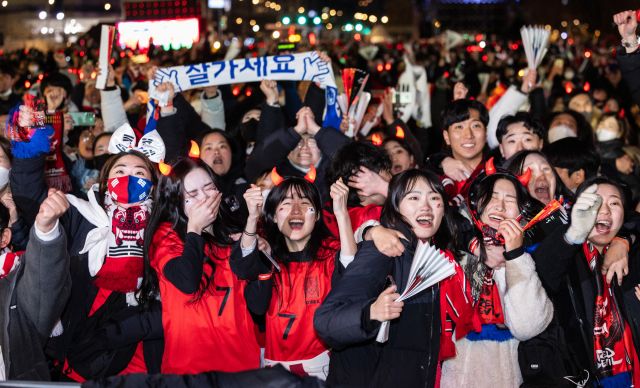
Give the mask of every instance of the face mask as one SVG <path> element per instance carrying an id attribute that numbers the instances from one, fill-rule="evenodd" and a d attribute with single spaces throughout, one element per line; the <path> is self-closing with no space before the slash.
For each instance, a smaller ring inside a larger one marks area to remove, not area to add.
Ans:
<path id="1" fill-rule="evenodd" d="M 126 176 L 108 179 L 107 190 L 113 201 L 123 204 L 131 204 L 144 201 L 149 197 L 153 185 L 150 180 L 140 177 L 130 176 Z"/>
<path id="2" fill-rule="evenodd" d="M 596 135 L 597 139 L 599 142 L 603 142 L 613 140 L 619 138 L 619 136 L 618 132 L 602 128 L 604 129 L 601 129 L 597 130 Z"/>
<path id="3" fill-rule="evenodd" d="M 2 190 L 6 187 L 9 182 L 9 177 L 10 169 L 8 169 L 4 167 L 0 167 L 0 190 Z"/>
<path id="4" fill-rule="evenodd" d="M 96 156 L 93 158 L 93 162 L 94 168 L 100 171 L 101 171 L 106 162 L 112 155 L 110 154 L 101 154 L 103 155 Z"/>
<path id="5" fill-rule="evenodd" d="M 271 190 L 272 189 L 263 189 L 261 192 L 263 199 L 263 209 L 264 207 L 265 202 L 266 204 L 266 200 Z"/>
<path id="6" fill-rule="evenodd" d="M 248 156 L 252 153 L 253 149 L 254 151 L 255 143 L 250 143 L 246 148 L 246 155 Z"/>
<path id="7" fill-rule="evenodd" d="M 577 137 L 577 136 L 573 129 L 563 124 L 559 124 L 549 129 L 547 136 L 548 136 L 549 144 L 559 140 L 569 137 Z"/>
<path id="8" fill-rule="evenodd" d="M 258 120 L 252 118 L 247 121 L 239 125 L 239 132 L 245 142 L 249 143 L 255 141 L 258 123 Z"/>

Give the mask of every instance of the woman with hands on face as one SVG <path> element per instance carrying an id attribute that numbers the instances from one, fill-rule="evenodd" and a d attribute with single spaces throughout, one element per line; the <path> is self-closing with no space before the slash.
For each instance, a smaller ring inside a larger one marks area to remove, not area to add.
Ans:
<path id="1" fill-rule="evenodd" d="M 140 297 L 147 300 L 158 297 L 162 300 L 162 320 L 165 336 L 165 345 L 161 369 L 162 373 L 192 374 L 213 370 L 235 372 L 258 368 L 260 364 L 260 350 L 255 334 L 255 326 L 245 300 L 245 292 L 248 282 L 240 280 L 231 270 L 229 259 L 231 254 L 232 232 L 225 220 L 230 217 L 229 210 L 217 186 L 217 177 L 209 166 L 200 160 L 182 159 L 172 165 L 170 173 L 160 179 L 156 193 L 156 202 L 146 231 L 145 246 L 145 274 Z"/>

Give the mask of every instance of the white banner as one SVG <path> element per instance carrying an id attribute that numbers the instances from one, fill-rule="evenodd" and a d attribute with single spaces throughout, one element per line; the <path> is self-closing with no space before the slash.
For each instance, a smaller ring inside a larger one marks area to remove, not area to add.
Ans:
<path id="1" fill-rule="evenodd" d="M 157 99 L 162 107 L 167 104 L 167 95 L 156 92 L 155 87 L 166 81 L 173 83 L 176 93 L 186 90 L 210 86 L 261 81 L 265 79 L 274 80 L 291 80 L 298 81 L 303 80 L 317 82 L 322 86 L 337 89 L 332 69 L 330 64 L 320 59 L 316 51 L 301 53 L 239 59 L 228 61 L 220 61 L 173 67 L 159 69 L 153 81 L 149 86 L 150 97 Z"/>
<path id="2" fill-rule="evenodd" d="M 102 25 L 101 30 L 100 47 L 99 56 L 99 61 L 100 73 L 97 77 L 96 82 L 96 88 L 101 90 L 105 89 L 108 76 L 108 69 L 111 57 L 113 40 L 115 33 L 115 26 Z"/>

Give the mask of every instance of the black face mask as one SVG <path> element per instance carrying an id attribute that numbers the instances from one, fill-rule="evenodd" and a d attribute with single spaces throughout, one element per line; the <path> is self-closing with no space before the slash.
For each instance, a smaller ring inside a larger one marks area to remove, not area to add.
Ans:
<path id="1" fill-rule="evenodd" d="M 98 156 L 94 156 L 93 160 L 93 168 L 98 170 L 100 172 L 107 161 L 112 155 L 110 154 L 103 154 Z"/>
<path id="2" fill-rule="evenodd" d="M 246 122 L 240 123 L 238 127 L 238 131 L 240 134 L 243 140 L 247 143 L 255 142 L 257 132 L 258 120 L 251 118 Z"/>

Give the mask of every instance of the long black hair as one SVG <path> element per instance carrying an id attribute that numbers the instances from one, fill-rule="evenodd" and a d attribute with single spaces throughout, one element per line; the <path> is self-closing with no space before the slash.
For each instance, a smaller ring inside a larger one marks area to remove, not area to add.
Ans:
<path id="1" fill-rule="evenodd" d="M 484 172 L 477 177 L 472 184 L 469 191 L 468 201 L 469 209 L 473 217 L 479 220 L 492 198 L 495 184 L 500 180 L 507 180 L 514 186 L 516 194 L 516 198 L 518 209 L 524 220 L 529 220 L 535 216 L 543 207 L 541 203 L 530 196 L 527 190 L 515 175 L 503 170 L 499 170 L 491 175 L 486 175 Z M 463 268 L 464 271 L 470 281 L 472 294 L 475 300 L 478 296 L 483 280 L 485 271 L 487 267 L 485 264 L 488 257 L 483 233 L 474 225 L 474 235 L 477 239 L 479 244 L 479 254 L 477 258 L 472 255 Z M 498 232 L 489 228 L 486 230 L 492 230 L 493 234 Z"/>
<path id="2" fill-rule="evenodd" d="M 409 223 L 399 211 L 400 203 L 408 193 L 412 191 L 418 181 L 423 180 L 431 188 L 441 196 L 443 200 L 444 212 L 444 217 L 439 229 L 433 237 L 433 244 L 441 249 L 447 249 L 453 252 L 455 251 L 456 224 L 454 220 L 452 211 L 448 204 L 444 188 L 439 178 L 433 173 L 427 170 L 409 169 L 393 177 L 390 181 L 388 195 L 382 210 L 380 221 L 383 226 L 400 231 L 408 237 L 412 248 L 416 247 L 418 240 Z"/>
<path id="3" fill-rule="evenodd" d="M 515 189 L 518 208 L 525 219 L 531 218 L 541 210 L 543 206 L 529 194 L 526 187 L 512 174 L 505 171 L 501 171 L 488 176 L 484 174 L 478 176 L 471 185 L 469 195 L 469 206 L 472 213 L 479 219 L 492 197 L 495 184 L 498 180 L 503 179 L 512 183 Z"/>
<path id="4" fill-rule="evenodd" d="M 144 243 L 144 275 L 140 295 L 140 302 L 145 303 L 157 296 L 159 292 L 157 275 L 151 266 L 149 253 L 152 246 L 155 234 L 160 224 L 166 222 L 170 223 L 172 228 L 184 242 L 186 237 L 188 218 L 184 211 L 184 180 L 187 174 L 197 169 L 203 169 L 212 180 L 217 189 L 218 178 L 208 165 L 199 159 L 183 158 L 173 164 L 169 175 L 161 177 L 154 195 L 154 205 L 145 230 Z M 233 242 L 228 235 L 232 232 L 225 220 L 228 216 L 228 210 L 222 200 L 217 217 L 213 224 L 212 233 L 203 232 L 202 236 L 206 244 L 229 245 Z M 203 254 L 204 265 L 209 265 L 213 268 L 209 275 L 205 275 L 192 301 L 198 301 L 207 290 L 213 278 L 215 268 L 211 259 Z"/>
<path id="5" fill-rule="evenodd" d="M 275 215 L 280 204 L 282 203 L 289 192 L 295 193 L 301 198 L 307 198 L 312 204 L 316 211 L 317 217 L 311 236 L 303 251 L 304 257 L 310 257 L 314 260 L 318 258 L 317 254 L 323 243 L 330 234 L 323 221 L 322 214 L 322 204 L 318 190 L 315 185 L 302 178 L 296 177 L 290 177 L 271 189 L 264 205 L 264 227 L 267 240 L 271 245 L 276 259 L 283 262 L 288 262 L 291 256 L 287 246 L 285 238 L 279 229 L 275 219 Z"/>

